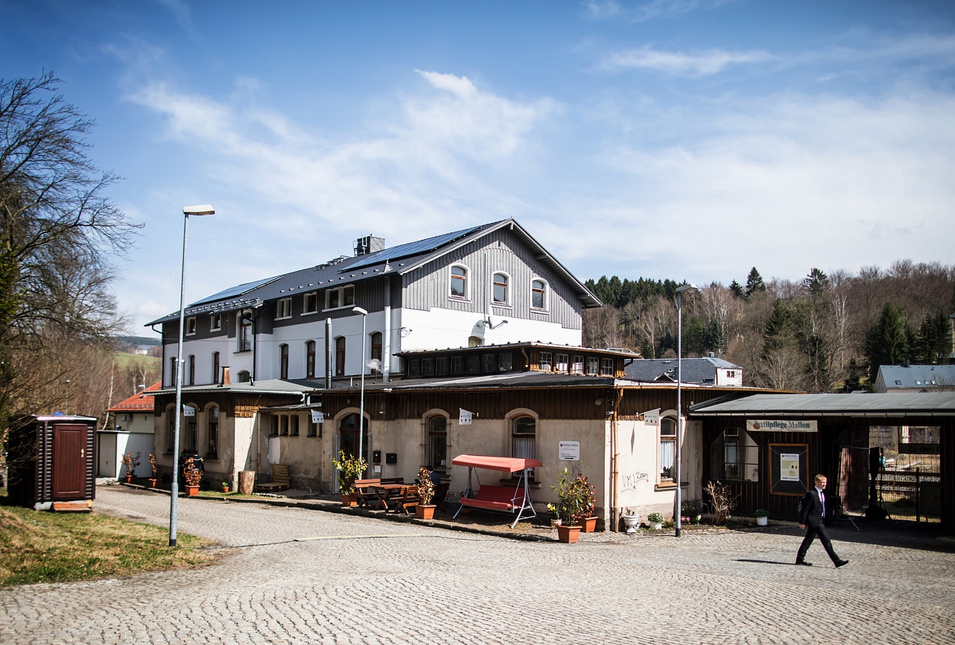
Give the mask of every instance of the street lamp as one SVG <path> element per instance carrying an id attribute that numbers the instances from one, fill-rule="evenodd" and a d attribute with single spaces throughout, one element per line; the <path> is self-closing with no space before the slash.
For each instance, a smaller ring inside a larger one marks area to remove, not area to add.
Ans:
<path id="1" fill-rule="evenodd" d="M 177 547 L 177 512 L 178 492 L 179 444 L 182 410 L 181 406 L 183 362 L 181 359 L 183 351 L 184 327 L 184 292 L 188 223 L 190 215 L 199 216 L 214 215 L 215 211 L 211 205 L 183 206 L 184 224 L 180 290 L 179 330 L 175 382 L 176 386 L 175 419 L 173 445 L 173 466 L 171 488 L 169 541 L 169 547 Z"/>
<path id="2" fill-rule="evenodd" d="M 682 503 L 682 476 L 681 472 L 683 429 L 683 418 L 681 394 L 682 390 L 682 293 L 689 291 L 699 292 L 699 288 L 695 284 L 689 283 L 681 286 L 676 289 L 678 311 L 678 362 L 677 395 L 677 425 L 675 459 L 676 486 L 675 509 L 675 537 L 681 537 Z"/>
<path id="3" fill-rule="evenodd" d="M 361 371 L 360 378 L 360 413 L 358 435 L 358 456 L 360 460 L 363 456 L 364 409 L 365 353 L 367 311 L 361 307 L 355 306 L 352 311 L 362 316 L 362 344 L 360 366 Z"/>

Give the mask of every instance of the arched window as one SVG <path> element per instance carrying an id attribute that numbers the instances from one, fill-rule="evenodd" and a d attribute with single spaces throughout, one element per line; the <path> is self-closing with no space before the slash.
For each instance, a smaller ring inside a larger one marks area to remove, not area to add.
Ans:
<path id="1" fill-rule="evenodd" d="M 218 459 L 219 427 L 219 408 L 213 405 L 206 410 L 206 426 L 207 448 L 206 457 L 212 459 Z"/>
<path id="2" fill-rule="evenodd" d="M 244 352 L 252 350 L 253 332 L 253 322 L 250 314 L 247 315 L 239 314 L 239 327 L 237 351 Z"/>
<path id="3" fill-rule="evenodd" d="M 547 283 L 543 280 L 539 278 L 532 280 L 532 297 L 531 308 L 539 310 L 546 310 L 548 306 L 548 294 Z"/>
<path id="4" fill-rule="evenodd" d="M 512 423 L 512 456 L 516 458 L 536 458 L 536 419 L 529 416 L 521 416 L 514 419 Z"/>
<path id="5" fill-rule="evenodd" d="M 175 448 L 174 443 L 175 433 L 176 427 L 175 406 L 173 404 L 167 408 L 167 415 L 166 450 L 166 454 L 172 454 Z"/>
<path id="6" fill-rule="evenodd" d="M 220 382 L 220 355 L 218 351 L 214 351 L 212 355 L 212 383 L 217 384 Z"/>
<path id="7" fill-rule="evenodd" d="M 454 298 L 460 298 L 464 299 L 468 298 L 468 269 L 461 265 L 453 265 L 450 269 L 450 296 Z"/>
<path id="8" fill-rule="evenodd" d="M 340 449 L 344 451 L 346 455 L 355 456 L 358 450 L 358 421 L 359 415 L 356 413 L 351 413 L 342 418 L 339 424 L 340 438 Z M 362 452 L 367 455 L 369 449 L 368 442 L 368 423 L 365 419 L 363 426 Z"/>
<path id="9" fill-rule="evenodd" d="M 493 274 L 492 302 L 496 305 L 505 305 L 509 304 L 509 293 L 508 289 L 509 279 L 506 274 L 498 272 Z"/>
<path id="10" fill-rule="evenodd" d="M 280 347 L 280 379 L 288 379 L 289 361 L 289 346 L 283 343 Z"/>
<path id="11" fill-rule="evenodd" d="M 237 375 L 238 382 L 242 383 L 251 382 L 251 373 L 247 370 L 241 370 Z"/>
<path id="12" fill-rule="evenodd" d="M 316 358 L 316 345 L 315 341 L 308 341 L 306 344 L 306 378 L 315 378 Z"/>
<path id="13" fill-rule="evenodd" d="M 335 339 L 335 376 L 345 376 L 345 361 L 346 339 L 343 335 Z"/>
<path id="14" fill-rule="evenodd" d="M 427 447 L 426 464 L 431 465 L 434 469 L 444 472 L 447 468 L 447 418 L 443 416 L 432 416 L 427 421 L 428 436 L 427 439 Z"/>
<path id="15" fill-rule="evenodd" d="M 198 409 L 193 405 L 189 405 L 184 407 L 190 408 L 190 414 L 184 418 L 184 435 L 182 439 L 182 444 L 183 450 L 193 454 L 197 454 L 197 419 Z"/>
<path id="16" fill-rule="evenodd" d="M 196 364 L 195 355 L 189 355 L 188 360 L 188 379 L 187 381 L 188 385 L 195 385 L 195 374 Z"/>
<path id="17" fill-rule="evenodd" d="M 675 475 L 676 439 L 676 420 L 671 417 L 663 417 L 660 421 L 659 460 L 659 478 L 660 482 L 672 482 Z"/>
<path id="18" fill-rule="evenodd" d="M 381 370 L 382 352 L 382 332 L 375 332 L 370 335 L 370 359 L 379 361 L 379 371 Z"/>

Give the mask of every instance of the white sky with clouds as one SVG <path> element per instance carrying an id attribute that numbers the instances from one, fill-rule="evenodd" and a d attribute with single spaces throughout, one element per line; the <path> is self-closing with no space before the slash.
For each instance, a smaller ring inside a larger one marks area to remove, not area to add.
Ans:
<path id="1" fill-rule="evenodd" d="M 89 140 L 96 165 L 125 177 L 109 194 L 136 221 L 146 224 L 130 262 L 120 263 L 116 297 L 135 322 L 132 333 L 151 334 L 140 325 L 178 309 L 183 205 L 212 203 L 218 214 L 190 220 L 186 299 L 190 302 L 230 286 L 350 255 L 355 238 L 369 234 L 385 237 L 389 246 L 513 216 L 581 280 L 606 276 L 742 283 L 754 265 L 765 278 L 802 279 L 813 268 L 853 271 L 905 259 L 955 264 L 955 2 L 844 1 L 658 0 L 639 2 L 305 2 L 13 0 L 0 4 L 0 78 L 9 79 L 56 72 L 66 98 L 98 123 Z"/>

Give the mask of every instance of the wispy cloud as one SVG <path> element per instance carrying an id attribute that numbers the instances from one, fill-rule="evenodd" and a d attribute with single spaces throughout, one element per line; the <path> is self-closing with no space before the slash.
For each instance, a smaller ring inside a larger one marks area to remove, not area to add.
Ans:
<path id="1" fill-rule="evenodd" d="M 621 19 L 633 22 L 644 22 L 657 19 L 665 19 L 699 11 L 709 11 L 725 5 L 734 3 L 739 0 L 646 0 L 630 5 L 622 5 L 614 0 L 590 0 L 587 4 L 587 16 L 596 20 Z"/>
<path id="2" fill-rule="evenodd" d="M 606 70 L 637 69 L 653 70 L 676 76 L 701 77 L 717 74 L 732 66 L 767 62 L 773 59 L 771 55 L 762 51 L 735 52 L 718 49 L 712 49 L 704 52 L 692 54 L 659 50 L 649 44 L 639 48 L 613 53 L 604 58 L 599 67 Z"/>

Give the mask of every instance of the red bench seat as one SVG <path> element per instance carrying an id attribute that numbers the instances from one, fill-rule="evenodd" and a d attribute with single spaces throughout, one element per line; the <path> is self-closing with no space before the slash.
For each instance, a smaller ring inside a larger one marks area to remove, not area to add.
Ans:
<path id="1" fill-rule="evenodd" d="M 522 491 L 517 491 L 512 487 L 481 485 L 474 498 L 463 497 L 459 500 L 463 506 L 504 511 L 511 511 L 522 508 L 524 501 L 524 495 Z"/>

